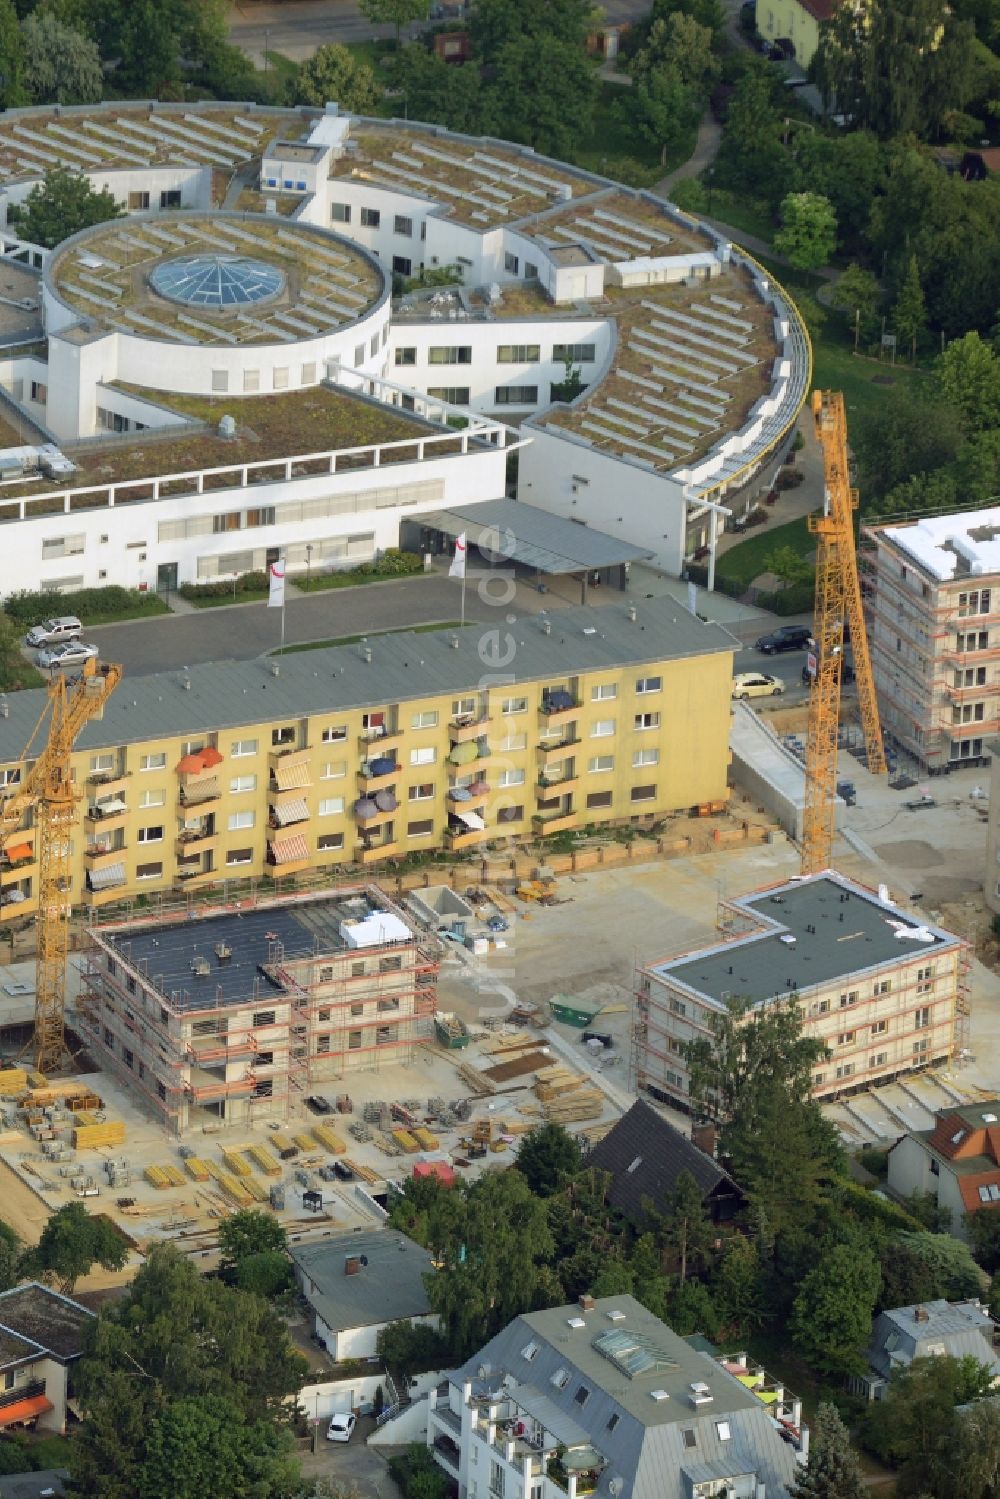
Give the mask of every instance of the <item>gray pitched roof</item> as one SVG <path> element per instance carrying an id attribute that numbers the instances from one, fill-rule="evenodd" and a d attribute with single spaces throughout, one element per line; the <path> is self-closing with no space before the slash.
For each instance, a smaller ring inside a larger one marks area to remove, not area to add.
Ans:
<path id="1" fill-rule="evenodd" d="M 280 658 L 208 663 L 124 680 L 111 697 L 100 720 L 91 720 L 77 741 L 82 750 L 189 735 L 426 697 L 480 691 L 488 665 L 502 658 L 516 681 L 563 684 L 576 673 L 733 652 L 738 642 L 721 626 L 704 622 L 669 597 L 635 601 L 636 618 L 632 620 L 625 601 L 597 608 L 562 609 L 550 616 L 522 618 L 509 625 L 502 614 L 494 626 L 418 634 L 408 631 L 372 636 L 370 663 L 354 645 L 294 653 Z M 0 764 L 18 760 L 47 702 L 43 688 L 11 693 L 5 697 L 7 717 L 0 717 Z"/>
<path id="2" fill-rule="evenodd" d="M 1000 1377 L 1000 1361 L 992 1349 L 993 1321 L 977 1302 L 948 1303 L 944 1299 L 911 1306 L 883 1311 L 875 1321 L 868 1357 L 869 1365 L 885 1378 L 906 1367 L 916 1358 L 945 1354 L 957 1358 L 970 1355 L 991 1368 L 995 1377 Z"/>
<path id="3" fill-rule="evenodd" d="M 693 1348 L 630 1296 L 600 1298 L 590 1312 L 571 1305 L 519 1316 L 451 1377 L 458 1386 L 467 1380 L 495 1391 L 504 1386 L 515 1401 L 520 1401 L 523 1380 L 526 1409 L 544 1389 L 544 1401 L 578 1426 L 606 1461 L 596 1491 L 600 1499 L 611 1499 L 613 1480 L 621 1478 L 628 1499 L 689 1499 L 690 1488 L 684 1471 L 697 1469 L 711 1479 L 754 1473 L 770 1499 L 785 1499 L 797 1468 L 792 1448 L 782 1437 L 764 1404 L 708 1355 Z M 658 1366 L 631 1378 L 593 1344 L 602 1333 L 621 1329 L 656 1351 Z M 692 1384 L 706 1385 L 711 1402 L 694 1406 Z M 571 1326 L 570 1318 L 583 1320 L 583 1327 Z"/>
<path id="4" fill-rule="evenodd" d="M 431 1309 L 422 1276 L 434 1270 L 430 1254 L 397 1230 L 374 1229 L 337 1234 L 317 1242 L 293 1245 L 288 1252 L 300 1273 L 307 1299 L 325 1325 L 333 1331 L 381 1325 L 390 1322 L 430 1314 Z M 347 1259 L 364 1255 L 368 1263 L 355 1274 L 344 1273 Z"/>
<path id="5" fill-rule="evenodd" d="M 742 1201 L 742 1191 L 725 1171 L 647 1103 L 641 1100 L 636 1102 L 588 1154 L 586 1163 L 612 1175 L 609 1197 L 610 1204 L 637 1226 L 644 1221 L 643 1200 L 648 1199 L 662 1212 L 682 1172 L 689 1172 L 707 1198 L 721 1188 L 726 1193 Z"/>

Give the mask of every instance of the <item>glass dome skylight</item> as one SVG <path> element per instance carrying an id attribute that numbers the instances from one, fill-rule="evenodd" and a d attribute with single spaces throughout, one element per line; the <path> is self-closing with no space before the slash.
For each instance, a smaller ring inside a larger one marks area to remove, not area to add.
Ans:
<path id="1" fill-rule="evenodd" d="M 158 265 L 149 276 L 150 285 L 155 292 L 171 301 L 206 310 L 220 310 L 258 303 L 273 297 L 285 287 L 285 276 L 276 266 L 252 258 L 220 255 L 200 255 L 173 259 Z"/>

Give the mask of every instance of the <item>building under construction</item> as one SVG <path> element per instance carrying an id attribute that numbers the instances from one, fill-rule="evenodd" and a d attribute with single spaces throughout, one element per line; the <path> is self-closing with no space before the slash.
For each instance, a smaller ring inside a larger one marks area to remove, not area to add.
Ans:
<path id="1" fill-rule="evenodd" d="M 865 607 L 872 662 L 884 730 L 903 748 L 931 772 L 980 763 L 987 755 L 987 742 L 1000 728 L 1000 680 L 995 669 L 1000 640 L 1000 507 L 928 517 L 905 523 L 870 527 L 864 530 Z"/>
<path id="2" fill-rule="evenodd" d="M 903 1074 L 956 1059 L 968 1046 L 970 948 L 961 938 L 909 916 L 879 892 L 827 870 L 762 889 L 720 907 L 720 940 L 716 945 L 648 964 L 638 971 L 632 1069 L 638 1090 L 688 1111 L 692 1106 L 685 1043 L 711 1037 L 714 1020 L 736 1006 L 745 1006 L 748 1019 L 760 1008 L 775 1003 L 795 1003 L 801 1012 L 804 1034 L 822 1042 L 828 1053 L 812 1070 L 813 1096 L 827 1100 L 885 1083 Z"/>
<path id="3" fill-rule="evenodd" d="M 96 926 L 79 1005 L 82 1035 L 97 1064 L 117 1075 L 167 1130 L 178 1135 L 211 1122 L 244 1127 L 296 1113 L 307 1095 L 357 1071 L 375 1071 L 384 1063 L 410 1061 L 416 1043 L 431 1033 L 438 972 L 438 959 L 381 889 L 369 886 L 278 898 Z"/>

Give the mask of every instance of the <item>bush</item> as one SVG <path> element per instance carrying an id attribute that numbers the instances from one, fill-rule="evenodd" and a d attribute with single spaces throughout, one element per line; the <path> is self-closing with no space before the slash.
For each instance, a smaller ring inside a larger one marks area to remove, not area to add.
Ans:
<path id="1" fill-rule="evenodd" d="M 251 571 L 228 581 L 221 580 L 205 583 L 186 583 L 181 585 L 178 590 L 182 597 L 189 600 L 223 597 L 251 593 L 258 594 L 267 592 L 269 588 L 268 574 L 263 571 Z"/>
<path id="2" fill-rule="evenodd" d="M 449 1489 L 448 1478 L 425 1446 L 421 1443 L 412 1445 L 403 1453 L 395 1455 L 389 1459 L 388 1466 L 390 1475 L 406 1499 L 445 1499 Z"/>
<path id="3" fill-rule="evenodd" d="M 349 570 L 340 570 L 317 574 L 304 578 L 300 576 L 295 579 L 296 585 L 304 591 L 311 591 L 348 586 L 374 580 L 412 576 L 423 572 L 423 558 L 415 553 L 388 548 L 377 561 L 362 563 Z"/>
<path id="4" fill-rule="evenodd" d="M 77 615 L 85 625 L 95 625 L 113 620 L 163 613 L 166 607 L 155 592 L 146 592 L 112 585 L 106 587 L 81 589 L 69 592 L 59 592 L 51 590 L 33 592 L 23 591 L 10 595 L 4 605 L 5 612 L 17 625 L 25 629 L 52 616 Z"/>
<path id="5" fill-rule="evenodd" d="M 872 1175 L 881 1180 L 887 1178 L 888 1168 L 888 1150 L 874 1147 L 864 1147 L 858 1153 L 857 1159 L 861 1166 Z"/>
<path id="6" fill-rule="evenodd" d="M 813 582 L 808 581 L 778 590 L 758 594 L 755 600 L 756 605 L 760 608 L 777 615 L 786 617 L 790 615 L 808 612 L 813 609 L 815 599 Z"/>

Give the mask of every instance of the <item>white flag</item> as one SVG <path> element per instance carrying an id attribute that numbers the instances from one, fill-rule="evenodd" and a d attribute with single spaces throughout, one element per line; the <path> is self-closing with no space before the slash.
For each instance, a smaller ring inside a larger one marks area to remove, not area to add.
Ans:
<path id="1" fill-rule="evenodd" d="M 464 579 L 466 575 L 466 556 L 467 550 L 466 533 L 461 533 L 456 539 L 454 556 L 449 569 L 449 577 L 456 577 Z"/>
<path id="2" fill-rule="evenodd" d="M 269 586 L 268 607 L 284 607 L 285 597 L 285 561 L 280 559 L 269 566 Z"/>

